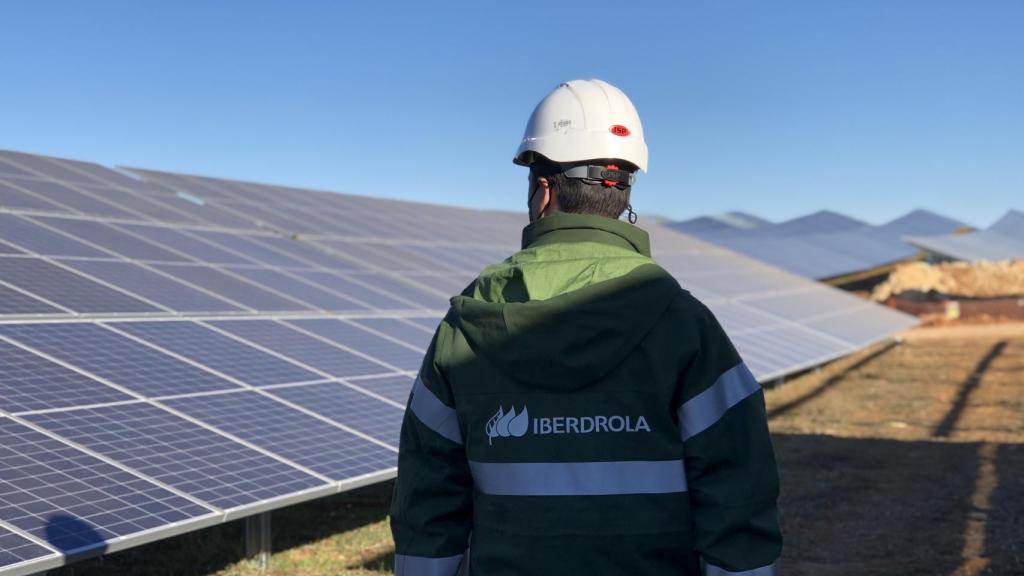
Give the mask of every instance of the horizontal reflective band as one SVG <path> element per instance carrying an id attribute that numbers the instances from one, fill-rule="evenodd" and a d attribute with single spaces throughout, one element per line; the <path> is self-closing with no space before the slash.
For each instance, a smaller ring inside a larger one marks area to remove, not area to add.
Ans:
<path id="1" fill-rule="evenodd" d="M 744 571 L 735 572 L 726 570 L 710 564 L 705 564 L 704 576 L 777 576 L 777 565 L 774 563 L 771 565 Z"/>
<path id="2" fill-rule="evenodd" d="M 476 487 L 484 494 L 511 496 L 576 496 L 667 493 L 685 492 L 687 487 L 683 460 L 664 461 L 579 462 L 561 463 L 499 463 L 469 462 Z"/>
<path id="3" fill-rule="evenodd" d="M 760 385 L 745 364 L 741 363 L 722 374 L 712 386 L 686 402 L 679 408 L 678 413 L 682 437 L 684 441 L 698 434 L 711 426 L 721 419 L 729 409 L 760 389 Z"/>
<path id="4" fill-rule="evenodd" d="M 442 558 L 437 558 L 410 556 L 395 554 L 394 576 L 456 576 L 464 557 L 464 554 Z"/>
<path id="5" fill-rule="evenodd" d="M 448 407 L 427 388 L 420 377 L 417 377 L 412 392 L 410 408 L 417 418 L 427 427 L 444 437 L 459 444 L 463 443 L 461 432 L 459 428 L 455 409 Z"/>

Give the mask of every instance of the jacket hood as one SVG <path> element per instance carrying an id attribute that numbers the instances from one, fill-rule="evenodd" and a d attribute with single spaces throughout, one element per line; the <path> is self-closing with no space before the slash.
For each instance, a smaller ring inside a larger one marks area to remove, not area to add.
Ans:
<path id="1" fill-rule="evenodd" d="M 647 233 L 624 222 L 592 216 L 556 215 L 533 223 L 523 233 L 525 250 L 502 264 L 484 271 L 474 289 L 452 299 L 452 310 L 456 324 L 475 353 L 518 381 L 543 388 L 562 390 L 578 389 L 597 381 L 620 364 L 627 355 L 639 345 L 681 290 L 674 278 L 650 260 Z"/>

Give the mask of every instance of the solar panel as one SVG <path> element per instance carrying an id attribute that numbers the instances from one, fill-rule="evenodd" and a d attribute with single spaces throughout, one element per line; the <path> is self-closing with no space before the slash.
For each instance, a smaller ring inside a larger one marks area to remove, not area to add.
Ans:
<path id="1" fill-rule="evenodd" d="M 996 222 L 989 226 L 988 231 L 1006 236 L 1016 240 L 1024 242 L 1024 212 L 1014 210 L 1010 210 L 1005 214 Z"/>
<path id="2" fill-rule="evenodd" d="M 243 255 L 249 259 L 265 265 L 280 267 L 286 267 L 307 268 L 311 266 L 311 262 L 306 262 L 282 253 L 252 241 L 248 237 L 220 232 L 204 231 L 195 231 L 191 233 L 210 242 Z"/>
<path id="3" fill-rule="evenodd" d="M 10 184 L 51 201 L 57 202 L 81 213 L 118 218 L 131 218 L 132 214 L 94 196 L 55 181 L 43 180 L 32 178 L 16 178 L 10 177 L 5 180 Z"/>
<path id="4" fill-rule="evenodd" d="M 438 327 L 443 317 L 437 316 L 439 317 L 428 317 L 424 318 L 420 317 L 410 317 L 403 319 L 431 331 L 432 334 Z"/>
<path id="5" fill-rule="evenodd" d="M 17 413 L 82 405 L 99 404 L 132 400 L 131 396 L 3 340 L 0 340 L 0 409 L 10 413 Z"/>
<path id="6" fill-rule="evenodd" d="M 26 170 L 33 175 L 50 178 L 71 183 L 99 183 L 96 179 L 79 171 L 69 168 L 65 164 L 55 161 L 49 157 L 3 150 L 0 154 L 3 160 Z"/>
<path id="7" fill-rule="evenodd" d="M 159 322 L 121 322 L 104 324 L 109 327 L 133 335 L 161 348 L 253 386 L 317 381 L 322 380 L 323 376 L 273 355 L 263 352 L 229 337 L 192 322 L 163 321 Z"/>
<path id="8" fill-rule="evenodd" d="M 401 403 L 393 404 L 387 403 L 340 383 L 339 382 L 277 388 L 267 391 L 271 394 L 307 409 L 336 422 L 343 423 L 357 431 L 396 448 L 397 450 L 405 404 L 404 397 Z M 373 385 L 365 388 L 373 392 Z M 408 398 L 408 389 L 403 396 Z"/>
<path id="9" fill-rule="evenodd" d="M 412 281 L 405 281 L 399 280 L 387 274 L 379 273 L 365 273 L 367 274 L 353 275 L 349 276 L 350 279 L 377 287 L 381 291 L 396 299 L 411 304 L 412 308 L 441 309 L 448 309 L 450 294 L 436 292 L 425 286 Z"/>
<path id="10" fill-rule="evenodd" d="M 67 218 L 53 218 L 37 217 L 36 220 L 44 224 L 109 251 L 130 259 L 156 261 L 179 262 L 190 261 L 186 255 L 174 252 L 101 222 Z"/>
<path id="11" fill-rule="evenodd" d="M 26 254 L 26 252 L 9 244 L 0 240 L 0 254 Z"/>
<path id="12" fill-rule="evenodd" d="M 305 271 L 299 270 L 292 273 L 337 293 L 345 294 L 349 299 L 371 308 L 382 310 L 403 310 L 418 307 L 416 303 L 401 299 L 378 289 L 373 286 L 373 276 L 365 274 L 349 274 L 332 271 Z"/>
<path id="13" fill-rule="evenodd" d="M 14 437 L 37 433 L 36 444 L 90 470 L 104 467 L 103 490 L 133 490 L 147 495 L 124 494 L 149 514 L 127 519 L 109 515 L 102 493 L 86 491 L 85 503 L 67 499 L 48 484 L 52 502 L 70 502 L 108 551 L 388 478 L 395 472 L 395 448 L 415 372 L 453 292 L 462 290 L 478 270 L 514 252 L 525 218 L 520 214 L 462 209 L 164 173 L 142 172 L 142 180 L 84 162 L 0 154 L 0 198 L 12 197 L 0 219 L 0 311 L 0 420 L 18 425 L 17 434 L 0 437 L 0 451 L 18 444 Z M 758 378 L 772 378 L 840 356 L 912 323 L 909 318 L 681 234 L 650 226 L 657 259 L 717 313 Z M 61 562 L 60 549 L 39 533 L 0 522 L 0 573 L 13 565 L 44 569 Z M 80 524 L 60 523 L 61 534 L 78 534 Z M 0 455 L 0 481 L 8 462 Z"/>
<path id="14" fill-rule="evenodd" d="M 355 354 L 324 340 L 301 332 L 279 322 L 268 320 L 211 321 L 210 325 L 235 335 L 263 347 L 280 353 L 304 365 L 320 371 L 329 376 L 340 377 L 350 377 L 391 372 L 396 370 L 382 361 L 372 360 L 364 356 Z"/>
<path id="15" fill-rule="evenodd" d="M 263 268 L 230 268 L 232 273 L 245 278 L 255 283 L 272 289 L 280 293 L 288 295 L 321 310 L 341 311 L 366 310 L 370 307 L 340 293 L 323 288 L 311 281 L 304 279 L 300 276 L 293 276 L 282 270 L 274 270 Z"/>
<path id="16" fill-rule="evenodd" d="M 950 236 L 919 238 L 915 237 L 908 239 L 911 243 L 936 254 L 958 260 L 972 261 L 981 260 L 997 261 L 1013 259 L 1024 260 L 1024 243 L 993 232 L 982 231 L 958 236 Z"/>
<path id="17" fill-rule="evenodd" d="M 258 285 L 232 275 L 225 270 L 201 265 L 169 265 L 153 264 L 154 268 L 187 283 L 197 286 L 215 294 L 222 298 L 237 302 L 254 310 L 271 311 L 285 311 L 310 310 L 315 308 L 283 293 L 276 293 Z"/>
<path id="18" fill-rule="evenodd" d="M 231 253 L 201 240 L 169 228 L 153 226 L 129 224 L 122 224 L 117 226 L 144 238 L 156 244 L 169 248 L 203 262 L 214 264 L 254 264 L 254 262 L 236 254 Z"/>
<path id="19" fill-rule="evenodd" d="M 744 228 L 733 226 L 714 219 L 697 219 L 670 225 L 676 229 L 804 277 L 818 279 L 829 279 L 878 268 L 920 256 L 919 250 L 907 243 L 904 237 L 911 234 L 950 232 L 964 225 L 960 222 L 923 210 L 916 210 L 881 226 L 872 226 L 840 214 L 825 211 L 777 224 L 770 224 Z"/>
<path id="20" fill-rule="evenodd" d="M 36 258 L 0 257 L 0 277 L 6 282 L 32 294 L 40 296 L 59 305 L 79 313 L 141 313 L 158 312 L 160 309 L 128 295 L 90 280 L 73 272 Z"/>
<path id="21" fill-rule="evenodd" d="M 47 256 L 100 257 L 111 257 L 108 253 L 98 250 L 60 233 L 52 231 L 29 220 L 12 214 L 0 213 L 0 239 L 19 247 L 25 251 Z"/>
<path id="22" fill-rule="evenodd" d="M 395 466 L 397 461 L 397 449 L 383 446 L 354 433 L 316 418 L 255 392 L 236 393 L 167 400 L 166 404 L 197 419 L 334 480 L 346 480 L 362 476 Z M 358 417 L 355 421 L 341 420 L 351 429 L 358 430 Z"/>
<path id="23" fill-rule="evenodd" d="M 421 366 L 425 350 L 376 335 L 354 324 L 334 319 L 301 319 L 287 321 L 287 323 L 374 358 L 383 359 L 389 364 L 403 370 L 417 371 Z"/>
<path id="24" fill-rule="evenodd" d="M 56 555 L 56 553 L 28 539 L 6 529 L 0 527 L 0 569 L 14 569 L 29 561 Z"/>
<path id="25" fill-rule="evenodd" d="M 93 323 L 47 323 L 43 324 L 18 324 L 0 325 L 0 334 L 79 368 L 85 371 L 144 396 L 155 397 L 236 389 L 240 387 L 225 379 Z"/>
<path id="26" fill-rule="evenodd" d="M 286 463 L 157 407 L 143 403 L 130 404 L 29 415 L 25 418 L 35 424 L 201 501 L 222 509 L 228 509 L 277 498 L 324 485 L 325 481 Z"/>
<path id="27" fill-rule="evenodd" d="M 212 510 L 123 469 L 110 464 L 9 418 L 0 419 L 0 519 L 66 554 L 80 553 L 89 549 L 104 546 L 107 542 L 163 526 L 209 515 Z M 30 554 L 40 552 L 22 544 L 14 551 Z"/>
<path id="28" fill-rule="evenodd" d="M 34 177 L 36 174 L 18 166 L 18 165 L 12 163 L 8 160 L 1 156 L 0 157 L 0 175 L 27 177 Z"/>
<path id="29" fill-rule="evenodd" d="M 350 383 L 356 385 L 363 390 L 387 399 L 394 403 L 405 405 L 409 398 L 414 382 L 414 378 L 406 374 L 396 375 L 378 376 L 360 379 L 349 379 Z"/>
<path id="30" fill-rule="evenodd" d="M 931 235 L 951 233 L 958 229 L 968 227 L 964 222 L 925 210 L 915 210 L 876 228 L 881 231 L 899 237 L 914 235 Z"/>
<path id="31" fill-rule="evenodd" d="M 907 242 L 940 256 L 960 260 L 993 260 L 1024 259 L 1024 213 L 1012 209 L 986 230 L 962 234 L 908 237 Z"/>
<path id="32" fill-rule="evenodd" d="M 311 263 L 312 265 L 335 270 L 351 271 L 367 269 L 351 260 L 344 260 L 319 249 L 306 242 L 286 238 L 270 236 L 248 238 L 252 242 L 271 247 L 278 251 L 287 253 L 305 262 Z"/>
<path id="33" fill-rule="evenodd" d="M 219 312 L 237 312 L 243 310 L 242 306 L 233 304 L 224 298 L 200 290 L 173 278 L 129 262 L 90 260 L 65 260 L 63 264 L 110 284 L 116 285 L 133 293 L 174 311 L 186 313 Z"/>
<path id="34" fill-rule="evenodd" d="M 13 289 L 0 283 L 0 315 L 55 314 L 65 312 L 38 299 Z"/>
<path id="35" fill-rule="evenodd" d="M 362 318 L 353 320 L 354 323 L 368 328 L 391 338 L 401 341 L 424 353 L 429 345 L 433 332 L 439 323 L 439 319 L 429 321 L 429 327 L 425 327 L 413 322 L 415 319 L 406 318 L 402 319 L 390 318 Z"/>
<path id="36" fill-rule="evenodd" d="M 0 179 L 0 206 L 16 209 L 21 209 L 31 211 L 41 211 L 72 212 L 68 208 L 31 193 L 23 189 L 18 188 Z"/>

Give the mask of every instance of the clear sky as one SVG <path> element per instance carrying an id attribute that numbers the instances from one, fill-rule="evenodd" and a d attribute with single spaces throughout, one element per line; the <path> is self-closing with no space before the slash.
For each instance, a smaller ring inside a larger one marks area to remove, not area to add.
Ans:
<path id="1" fill-rule="evenodd" d="M 580 77 L 600 77 L 624 89 L 640 110 L 650 149 L 650 173 L 640 177 L 633 193 L 637 212 L 680 219 L 737 208 L 779 220 L 826 207 L 877 223 L 922 206 L 984 226 L 1010 207 L 1024 208 L 1024 5 L 1020 0 L 952 1 L 924 0 L 633 2 L 259 2 L 255 1 L 81 2 L 7 2 L 0 15 L 0 147 L 118 164 L 478 207 L 521 209 L 525 206 L 525 172 L 510 162 L 531 109 L 557 82 Z"/>

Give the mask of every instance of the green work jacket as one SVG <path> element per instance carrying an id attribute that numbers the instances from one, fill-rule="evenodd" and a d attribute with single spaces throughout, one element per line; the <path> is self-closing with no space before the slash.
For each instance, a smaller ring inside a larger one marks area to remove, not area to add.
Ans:
<path id="1" fill-rule="evenodd" d="M 778 478 L 761 389 L 710 311 L 651 259 L 647 233 L 625 222 L 593 216 L 556 213 L 524 228 L 522 251 L 487 269 L 457 297 L 437 330 L 412 391 L 402 429 L 398 473 L 391 512 L 397 576 L 452 576 L 467 569 L 471 575 L 773 575 L 782 544 L 776 509 Z"/>

